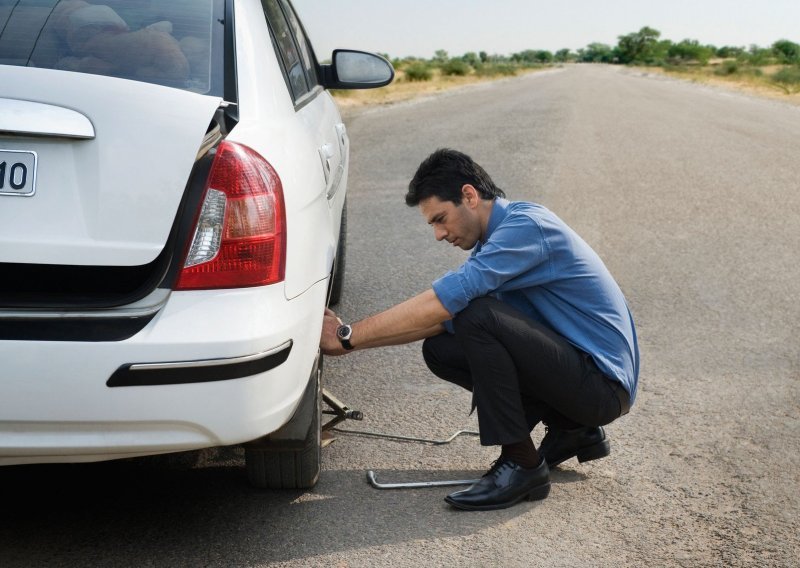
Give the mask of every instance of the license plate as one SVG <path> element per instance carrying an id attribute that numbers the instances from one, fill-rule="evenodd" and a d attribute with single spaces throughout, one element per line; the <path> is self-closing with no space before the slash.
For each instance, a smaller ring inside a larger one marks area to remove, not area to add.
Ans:
<path id="1" fill-rule="evenodd" d="M 0 150 L 0 195 L 31 196 L 35 193 L 36 185 L 37 155 L 34 151 Z"/>

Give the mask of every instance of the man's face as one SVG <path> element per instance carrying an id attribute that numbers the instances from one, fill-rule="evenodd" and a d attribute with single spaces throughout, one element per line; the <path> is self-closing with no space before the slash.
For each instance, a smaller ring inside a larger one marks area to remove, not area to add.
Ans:
<path id="1" fill-rule="evenodd" d="M 422 214 L 434 230 L 434 235 L 437 241 L 445 240 L 453 245 L 466 250 L 472 249 L 480 238 L 482 229 L 479 217 L 475 209 L 471 207 L 467 199 L 463 199 L 461 204 L 457 205 L 450 201 L 442 201 L 437 197 L 433 196 L 419 202 L 419 207 Z"/>

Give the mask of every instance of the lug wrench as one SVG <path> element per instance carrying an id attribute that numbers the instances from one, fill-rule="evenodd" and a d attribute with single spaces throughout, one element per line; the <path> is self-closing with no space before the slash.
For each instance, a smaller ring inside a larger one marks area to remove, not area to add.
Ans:
<path id="1" fill-rule="evenodd" d="M 373 470 L 369 470 L 366 474 L 367 479 L 372 487 L 383 490 L 388 489 L 421 488 L 463 485 L 471 485 L 477 483 L 480 479 L 466 480 L 454 480 L 436 481 L 414 482 L 388 483 L 379 483 Z"/>
<path id="2" fill-rule="evenodd" d="M 406 489 L 449 486 L 467 485 L 471 485 L 479 481 L 478 479 L 466 480 L 454 480 L 410 482 L 382 483 L 378 482 L 375 472 L 369 469 L 366 474 L 367 479 L 371 486 L 377 489 L 383 490 L 392 489 Z M 454 439 L 460 435 L 479 435 L 479 432 L 467 430 L 461 430 L 457 431 L 448 438 L 443 440 L 430 439 L 366 431 L 344 430 L 337 428 L 334 430 L 346 433 L 365 436 L 402 441 L 424 443 L 435 445 L 442 445 L 451 443 Z"/>
<path id="3" fill-rule="evenodd" d="M 405 436 L 401 435 L 390 434 L 368 431 L 349 430 L 338 428 L 333 428 L 337 432 L 378 438 L 412 442 L 427 443 L 434 445 L 442 445 L 451 443 L 454 439 L 460 435 L 479 435 L 480 432 L 468 430 L 460 430 L 456 432 L 448 438 L 443 440 L 438 440 Z"/>

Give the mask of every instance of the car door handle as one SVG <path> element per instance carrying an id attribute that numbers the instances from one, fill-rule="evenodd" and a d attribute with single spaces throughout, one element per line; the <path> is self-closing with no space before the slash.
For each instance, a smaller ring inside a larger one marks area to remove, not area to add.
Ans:
<path id="1" fill-rule="evenodd" d="M 335 172 L 331 167 L 331 178 L 328 182 L 327 196 L 329 200 L 333 199 L 340 188 L 343 176 L 346 168 L 349 155 L 349 139 L 347 133 L 345 124 L 339 122 L 335 127 L 339 153 Z M 331 149 L 334 147 L 331 144 Z"/>
<path id="2" fill-rule="evenodd" d="M 348 143 L 349 141 L 345 124 L 341 123 L 336 125 L 336 130 L 340 151 L 341 159 L 343 163 L 347 160 L 348 154 Z"/>
<path id="3" fill-rule="evenodd" d="M 319 148 L 319 153 L 325 179 L 326 186 L 329 186 L 333 165 L 334 152 L 331 144 L 325 144 Z"/>

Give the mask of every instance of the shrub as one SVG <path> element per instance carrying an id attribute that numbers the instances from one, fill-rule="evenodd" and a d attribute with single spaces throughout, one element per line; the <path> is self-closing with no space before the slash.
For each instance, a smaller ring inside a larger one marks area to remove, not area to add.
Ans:
<path id="1" fill-rule="evenodd" d="M 471 67 L 464 61 L 460 59 L 451 59 L 441 67 L 442 73 L 449 76 L 465 76 L 471 71 Z"/>
<path id="2" fill-rule="evenodd" d="M 739 69 L 739 63 L 736 61 L 732 61 L 728 60 L 730 61 L 725 61 L 715 69 L 714 73 L 718 75 L 725 76 L 729 76 L 738 73 Z"/>
<path id="3" fill-rule="evenodd" d="M 405 74 L 409 81 L 428 81 L 432 79 L 432 71 L 426 63 L 420 62 L 414 62 L 405 69 Z"/>
<path id="4" fill-rule="evenodd" d="M 717 49 L 716 56 L 721 58 L 738 57 L 746 51 L 743 47 L 729 46 L 724 46 Z"/>
<path id="5" fill-rule="evenodd" d="M 789 84 L 800 84 L 800 67 L 787 67 L 775 73 L 772 77 L 776 82 L 784 83 Z"/>
<path id="6" fill-rule="evenodd" d="M 777 61 L 775 55 L 772 49 L 761 48 L 756 45 L 752 45 L 748 51 L 743 53 L 738 56 L 738 59 L 752 66 L 764 66 L 773 64 Z"/>
<path id="7" fill-rule="evenodd" d="M 483 77 L 492 77 L 500 75 L 505 76 L 511 76 L 516 75 L 517 67 L 511 64 L 505 63 L 501 63 L 497 64 L 484 64 L 478 69 L 476 69 L 476 74 Z"/>
<path id="8" fill-rule="evenodd" d="M 715 49 L 709 46 L 702 45 L 696 40 L 691 40 L 687 39 L 679 43 L 669 45 L 667 52 L 668 58 L 675 63 L 688 63 L 693 62 L 702 65 L 706 65 L 711 57 L 715 54 Z"/>
<path id="9" fill-rule="evenodd" d="M 782 89 L 788 93 L 792 93 L 800 91 L 800 67 L 787 67 L 770 76 L 772 80 L 779 85 Z"/>

